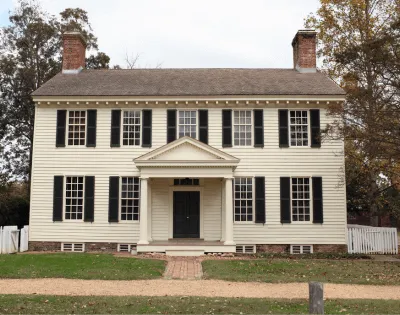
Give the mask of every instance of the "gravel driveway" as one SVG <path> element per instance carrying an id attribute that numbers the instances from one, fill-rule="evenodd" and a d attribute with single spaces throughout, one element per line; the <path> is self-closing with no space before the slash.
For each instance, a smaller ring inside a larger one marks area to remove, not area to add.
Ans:
<path id="1" fill-rule="evenodd" d="M 260 298 L 308 298 L 308 283 L 301 283 L 275 284 L 250 282 L 246 283 L 236 282 L 229 282 L 218 280 L 147 280 L 125 281 L 82 280 L 70 279 L 0 279 L 0 294 L 29 294 L 86 296 L 90 295 L 129 296 L 192 296 L 215 297 L 237 297 Z M 347 285 L 343 284 L 325 284 L 325 298 L 334 299 L 400 299 L 400 286 Z"/>

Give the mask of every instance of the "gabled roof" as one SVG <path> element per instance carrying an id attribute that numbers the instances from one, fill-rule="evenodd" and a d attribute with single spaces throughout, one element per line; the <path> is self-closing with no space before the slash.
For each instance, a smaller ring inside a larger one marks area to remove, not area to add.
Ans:
<path id="1" fill-rule="evenodd" d="M 222 69 L 212 68 L 210 69 L 143 69 L 121 70 L 83 70 L 77 74 L 66 74 L 60 73 L 48 81 L 31 95 L 36 96 L 209 96 L 232 95 L 345 95 L 344 91 L 335 83 L 324 74 L 320 72 L 312 73 L 301 73 L 293 69 Z"/>
<path id="2" fill-rule="evenodd" d="M 134 159 L 136 166 L 140 168 L 144 166 L 148 167 L 173 166 L 183 167 L 188 166 L 202 167 L 207 166 L 230 167 L 236 167 L 241 160 L 235 157 L 215 148 L 190 137 L 185 136 Z"/>

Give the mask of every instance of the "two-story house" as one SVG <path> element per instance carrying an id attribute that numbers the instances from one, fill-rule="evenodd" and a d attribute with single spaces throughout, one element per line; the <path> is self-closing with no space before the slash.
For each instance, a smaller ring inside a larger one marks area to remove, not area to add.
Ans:
<path id="1" fill-rule="evenodd" d="M 339 184 L 344 165 L 343 140 L 321 140 L 320 133 L 333 118 L 327 115 L 328 104 L 341 104 L 345 98 L 343 90 L 316 68 L 316 31 L 299 30 L 292 41 L 294 64 L 293 69 L 171 69 L 85 70 L 85 41 L 79 32 L 64 33 L 62 71 L 32 94 L 36 104 L 30 222 L 30 248 L 34 250 L 128 250 L 137 246 L 137 252 L 165 252 L 171 255 L 197 255 L 210 252 L 275 251 L 336 251 L 346 249 L 346 207 L 345 188 Z"/>

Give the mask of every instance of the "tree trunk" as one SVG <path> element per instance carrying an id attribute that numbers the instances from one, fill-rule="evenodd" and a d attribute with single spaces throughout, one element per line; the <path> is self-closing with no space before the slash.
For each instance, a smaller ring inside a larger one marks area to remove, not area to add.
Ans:
<path id="1" fill-rule="evenodd" d="M 368 193 L 368 197 L 370 206 L 369 208 L 370 220 L 370 225 L 373 226 L 378 226 L 378 208 L 376 202 L 376 198 L 378 187 L 377 188 L 376 178 L 375 174 L 371 172 L 370 177 L 370 188 Z"/>

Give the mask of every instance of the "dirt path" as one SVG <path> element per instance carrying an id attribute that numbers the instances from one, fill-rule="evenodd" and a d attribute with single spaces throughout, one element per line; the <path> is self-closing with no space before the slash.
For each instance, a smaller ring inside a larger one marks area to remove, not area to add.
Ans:
<path id="1" fill-rule="evenodd" d="M 288 298 L 308 298 L 308 283 L 277 284 L 228 282 L 217 280 L 156 280 L 122 281 L 86 280 L 64 279 L 0 279 L 0 294 L 29 294 L 81 296 L 94 295 L 127 296 L 131 295 L 142 296 L 193 296 L 218 297 Z M 347 285 L 341 284 L 325 284 L 325 297 L 332 299 L 400 299 L 400 286 Z"/>

